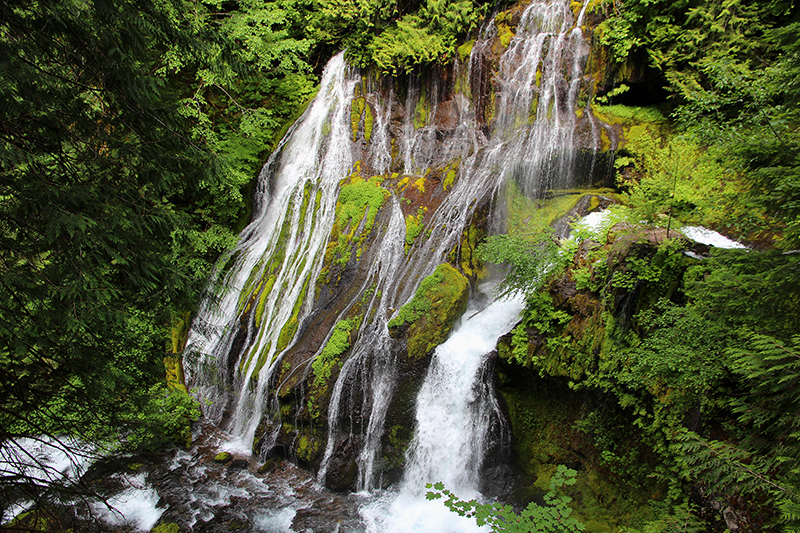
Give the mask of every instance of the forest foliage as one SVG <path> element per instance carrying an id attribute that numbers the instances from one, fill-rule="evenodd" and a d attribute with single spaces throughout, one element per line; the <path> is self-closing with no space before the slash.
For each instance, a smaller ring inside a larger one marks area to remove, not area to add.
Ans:
<path id="1" fill-rule="evenodd" d="M 656 480 L 667 490 L 669 504 L 639 526 L 645 531 L 701 531 L 734 526 L 691 505 L 689 500 L 733 508 L 740 526 L 768 531 L 796 531 L 800 522 L 800 482 L 797 466 L 799 422 L 797 418 L 798 351 L 800 213 L 798 199 L 800 168 L 800 8 L 792 2 L 613 0 L 592 5 L 604 18 L 596 33 L 623 74 L 641 67 L 666 88 L 670 97 L 655 110 L 609 105 L 630 89 L 619 84 L 592 104 L 597 116 L 613 124 L 623 124 L 623 145 L 615 164 L 617 187 L 630 210 L 624 221 L 632 234 L 649 225 L 655 235 L 667 235 L 663 228 L 702 224 L 749 241 L 755 249 L 714 250 L 702 260 L 689 260 L 679 240 L 631 247 L 622 261 L 612 245 L 604 245 L 608 227 L 598 235 L 578 235 L 595 241 L 578 264 L 557 266 L 543 286 L 540 271 L 528 268 L 537 252 L 530 236 L 514 234 L 490 238 L 479 250 L 484 260 L 507 265 L 506 289 L 529 293 L 523 319 L 509 338 L 508 362 L 538 370 L 540 375 L 569 376 L 572 389 L 598 391 L 614 397 L 639 439 L 635 445 L 649 450 L 651 464 L 627 461 L 621 448 L 594 417 L 579 422 L 596 447 L 600 469 L 631 481 L 642 492 Z M 573 282 L 582 295 L 597 299 L 603 310 L 598 322 L 573 322 L 574 307 L 554 301 L 559 284 Z M 572 336 L 585 327 L 600 338 L 583 345 Z M 560 243 L 570 257 L 577 251 L 574 244 Z M 542 350 L 533 352 L 533 334 Z"/>
<path id="2" fill-rule="evenodd" d="M 269 153 L 315 93 L 320 68 L 334 52 L 346 47 L 352 63 L 390 73 L 408 72 L 422 64 L 447 61 L 453 56 L 457 37 L 475 28 L 486 10 L 468 1 L 432 0 L 420 3 L 324 0 L 158 1 L 100 0 L 78 3 L 65 0 L 7 1 L 0 12 L 0 240 L 0 445 L 35 435 L 69 435 L 131 449 L 161 446 L 170 440 L 185 444 L 187 423 L 199 412 L 185 392 L 166 387 L 163 362 L 169 333 L 197 303 L 216 257 L 235 243 L 237 231 L 247 222 L 252 183 Z M 34 500 L 42 480 L 16 476 L 13 467 L 0 477 L 3 508 L 22 493 Z"/>

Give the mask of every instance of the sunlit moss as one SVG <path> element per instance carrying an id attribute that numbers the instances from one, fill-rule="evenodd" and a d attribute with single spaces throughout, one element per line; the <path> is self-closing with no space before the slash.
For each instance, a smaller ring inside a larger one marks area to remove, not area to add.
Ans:
<path id="1" fill-rule="evenodd" d="M 428 124 L 430 112 L 430 104 L 427 99 L 427 96 L 424 90 L 422 90 L 416 105 L 414 114 L 413 123 L 416 130 L 426 126 Z"/>
<path id="2" fill-rule="evenodd" d="M 374 118 L 371 107 L 368 103 L 365 105 L 364 118 L 364 137 L 367 143 L 370 143 L 373 128 Z"/>
<path id="3" fill-rule="evenodd" d="M 255 326 L 260 328 L 265 307 L 266 301 L 273 287 L 277 277 L 273 274 L 270 275 L 261 291 L 255 313 Z"/>
<path id="4" fill-rule="evenodd" d="M 355 141 L 357 140 L 359 128 L 366 104 L 366 100 L 364 97 L 354 98 L 351 104 L 351 126 L 352 140 Z"/>
<path id="5" fill-rule="evenodd" d="M 461 62 L 464 63 L 469 59 L 472 50 L 476 41 L 474 39 L 466 42 L 459 46 L 457 50 L 458 55 Z"/>
<path id="6" fill-rule="evenodd" d="M 508 48 L 512 39 L 516 36 L 509 26 L 504 23 L 497 24 L 498 34 L 499 40 L 503 49 Z"/>
<path id="7" fill-rule="evenodd" d="M 305 299 L 308 287 L 308 280 L 306 280 L 293 308 L 292 315 L 281 330 L 276 346 L 276 353 L 281 353 L 286 348 L 296 332 L 298 325 L 300 310 Z"/>

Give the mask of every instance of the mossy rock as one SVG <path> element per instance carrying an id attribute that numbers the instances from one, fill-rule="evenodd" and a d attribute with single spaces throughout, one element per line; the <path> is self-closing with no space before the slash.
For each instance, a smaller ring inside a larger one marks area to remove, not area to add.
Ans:
<path id="1" fill-rule="evenodd" d="M 173 523 L 163 523 L 150 530 L 150 533 L 181 533 L 181 529 L 177 524 Z"/>
<path id="2" fill-rule="evenodd" d="M 263 465 L 258 468 L 257 473 L 261 475 L 264 475 L 275 470 L 282 460 L 278 458 L 271 458 L 266 461 Z"/>
<path id="3" fill-rule="evenodd" d="M 422 359 L 446 339 L 454 323 L 465 311 L 469 293 L 469 283 L 466 277 L 449 264 L 442 264 L 429 276 L 423 280 L 411 301 L 401 308 L 397 316 L 387 324 L 390 334 L 394 338 L 406 337 L 409 359 Z"/>
<path id="4" fill-rule="evenodd" d="M 8 531 L 17 531 L 44 532 L 51 531 L 51 517 L 48 512 L 41 510 L 36 510 L 23 513 L 14 518 L 10 523 L 6 524 L 9 527 Z M 5 528 L 3 531 L 7 531 Z"/>
<path id="5" fill-rule="evenodd" d="M 214 461 L 214 462 L 221 463 L 225 463 L 229 462 L 232 458 L 231 454 L 227 452 L 220 452 L 215 456 Z"/>

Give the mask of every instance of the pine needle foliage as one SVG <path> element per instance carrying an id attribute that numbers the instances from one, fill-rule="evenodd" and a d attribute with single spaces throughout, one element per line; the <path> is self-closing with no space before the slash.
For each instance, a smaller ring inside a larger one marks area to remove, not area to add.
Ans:
<path id="1" fill-rule="evenodd" d="M 164 63 L 176 52 L 196 67 L 198 57 L 209 57 L 222 47 L 213 35 L 199 35 L 179 3 L 117 0 L 23 2 L 11 0 L 0 11 L 0 365 L 0 446 L 23 437 L 76 436 L 88 441 L 117 443 L 139 429 L 159 433 L 155 419 L 142 420 L 142 413 L 155 412 L 162 393 L 150 387 L 162 380 L 166 331 L 176 311 L 189 307 L 204 280 L 194 276 L 190 260 L 195 259 L 210 267 L 209 255 L 182 256 L 191 249 L 177 247 L 174 237 L 192 224 L 186 208 L 203 184 L 219 183 L 220 175 L 211 151 L 186 135 L 186 118 L 180 113 L 181 77 L 163 72 Z M 39 480 L 19 474 L 19 464 L 0 456 L 0 508 L 21 494 L 34 501 L 42 490 L 68 489 L 61 479 Z"/>

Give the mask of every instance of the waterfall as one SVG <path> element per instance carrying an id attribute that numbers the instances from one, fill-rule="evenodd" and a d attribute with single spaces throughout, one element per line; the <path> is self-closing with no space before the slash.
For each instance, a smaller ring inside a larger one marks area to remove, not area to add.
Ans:
<path id="1" fill-rule="evenodd" d="M 423 86 L 412 78 L 403 98 L 350 69 L 340 53 L 326 66 L 318 95 L 272 155 L 259 176 L 255 213 L 233 252 L 222 259 L 191 328 L 184 358 L 188 384 L 203 402 L 205 417 L 222 427 L 248 451 L 255 445 L 264 455 L 275 447 L 310 464 L 322 484 L 336 485 L 335 478 L 356 468 L 355 483 L 341 487 L 370 491 L 386 484 L 381 448 L 387 432 L 387 413 L 399 395 L 401 344 L 388 334 L 387 323 L 412 297 L 419 283 L 441 264 L 462 253 L 462 236 L 480 208 L 490 211 L 501 202 L 498 192 L 512 179 L 527 196 L 538 197 L 546 189 L 569 187 L 585 179 L 577 165 L 579 145 L 591 151 L 598 145 L 594 118 L 578 104 L 588 49 L 581 27 L 588 0 L 576 18 L 565 0 L 534 0 L 523 12 L 515 36 L 498 60 L 497 74 L 490 83 L 484 64 L 495 36 L 493 21 L 482 31 L 467 64 L 457 67 L 454 77 L 470 80 L 470 89 L 459 92 L 436 79 Z M 515 300 L 478 307 L 473 296 L 469 318 L 435 352 L 416 399 L 415 425 L 401 484 L 403 498 L 418 498 L 424 482 L 445 481 L 454 489 L 475 494 L 488 441 L 487 426 L 502 418 L 481 374 L 498 337 L 510 330 L 523 305 Z M 337 216 L 337 202 L 346 179 L 371 180 L 386 198 L 380 207 L 368 206 L 343 227 Z M 334 335 L 334 325 L 353 318 L 343 359 L 329 361 L 330 387 L 321 392 L 314 383 L 314 368 Z M 409 242 L 406 225 L 415 213 L 424 218 L 425 233 Z M 333 261 L 330 251 L 341 244 L 354 253 L 339 263 Z M 493 117 L 487 118 L 487 84 L 494 83 Z M 314 401 L 321 401 L 325 412 L 311 414 Z M 423 206 L 423 188 L 436 188 Z M 422 117 L 417 111 L 426 101 L 428 106 Z M 457 176 L 443 186 L 447 172 Z M 589 128 L 589 139 L 576 138 Z"/>
<path id="2" fill-rule="evenodd" d="M 333 221 L 339 180 L 347 174 L 352 164 L 351 152 L 345 148 L 349 134 L 349 117 L 345 116 L 346 104 L 356 80 L 348 74 L 342 53 L 331 60 L 322 79 L 319 95 L 267 163 L 259 178 L 255 213 L 252 221 L 242 232 L 238 245 L 227 260 L 221 261 L 213 291 L 204 301 L 190 331 L 186 352 L 187 379 L 200 397 L 208 401 L 204 409 L 206 417 L 218 424 L 229 410 L 227 424 L 232 434 L 241 436 L 245 442 L 252 439 L 271 370 L 275 367 L 279 353 L 292 335 L 291 324 L 299 321 L 308 308 L 308 283 L 318 275 L 322 256 Z"/>
<path id="3" fill-rule="evenodd" d="M 389 533 L 413 531 L 426 532 L 450 531 L 457 527 L 462 531 L 481 530 L 467 520 L 459 521 L 438 502 L 424 499 L 425 483 L 442 482 L 452 491 L 467 500 L 481 496 L 478 491 L 481 466 L 491 444 L 492 421 L 502 421 L 503 417 L 498 405 L 483 387 L 485 379 L 481 371 L 500 336 L 508 332 L 515 325 L 524 306 L 524 299 L 519 297 L 506 300 L 497 300 L 482 309 L 467 309 L 468 316 L 447 341 L 437 348 L 417 400 L 415 436 L 411 445 L 403 483 L 398 492 L 364 507 L 362 512 L 368 525 L 368 531 Z"/>

